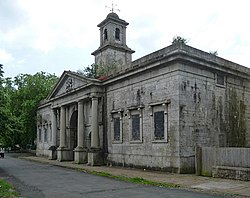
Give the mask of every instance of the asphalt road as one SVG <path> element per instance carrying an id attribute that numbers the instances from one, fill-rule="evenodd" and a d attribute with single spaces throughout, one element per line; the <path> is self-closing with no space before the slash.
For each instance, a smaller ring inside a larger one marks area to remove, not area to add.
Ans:
<path id="1" fill-rule="evenodd" d="M 0 177 L 5 179 L 12 183 L 24 198 L 76 198 L 81 197 L 96 198 L 100 197 L 105 198 L 121 198 L 125 197 L 148 198 L 178 198 L 182 197 L 189 198 L 218 198 L 224 196 L 218 196 L 176 189 L 164 188 L 141 185 L 124 182 L 108 178 L 93 175 L 75 170 L 67 169 L 59 167 L 19 159 L 9 155 L 6 155 L 5 159 L 0 159 Z"/>

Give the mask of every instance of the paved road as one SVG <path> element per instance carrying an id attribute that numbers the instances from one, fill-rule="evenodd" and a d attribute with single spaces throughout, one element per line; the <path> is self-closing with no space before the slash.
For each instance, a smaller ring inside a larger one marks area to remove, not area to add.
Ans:
<path id="1" fill-rule="evenodd" d="M 185 190 L 163 188 L 133 184 L 112 179 L 93 175 L 69 169 L 33 162 L 15 158 L 7 154 L 5 159 L 0 159 L 0 177 L 3 177 L 14 184 L 17 190 L 21 192 L 22 197 L 29 198 L 75 198 L 82 197 L 95 198 L 99 197 L 106 198 L 106 197 L 111 198 L 133 197 L 140 198 L 169 198 L 167 197 L 176 198 L 184 197 L 187 198 L 218 198 L 224 196 L 216 196 L 194 192 L 185 191 Z"/>

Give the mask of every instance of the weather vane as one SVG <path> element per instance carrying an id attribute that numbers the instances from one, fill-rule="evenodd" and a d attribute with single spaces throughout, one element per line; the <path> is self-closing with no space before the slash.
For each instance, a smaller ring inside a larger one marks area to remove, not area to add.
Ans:
<path id="1" fill-rule="evenodd" d="M 115 11 L 119 11 L 120 13 L 120 10 L 114 7 L 118 6 L 116 5 L 118 4 L 114 4 L 113 1 L 113 0 L 112 1 L 112 6 L 111 7 L 107 6 L 104 7 L 109 8 L 112 13 Z"/>

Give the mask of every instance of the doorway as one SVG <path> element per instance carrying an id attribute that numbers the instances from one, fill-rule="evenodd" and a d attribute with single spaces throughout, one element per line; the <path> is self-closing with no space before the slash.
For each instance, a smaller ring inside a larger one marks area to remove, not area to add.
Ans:
<path id="1" fill-rule="evenodd" d="M 69 136 L 69 143 L 68 148 L 69 146 L 70 151 L 72 151 L 72 157 L 71 157 L 74 161 L 74 154 L 73 149 L 77 147 L 77 131 L 78 125 L 77 127 L 78 123 L 78 112 L 77 110 L 73 112 L 70 119 Z"/>

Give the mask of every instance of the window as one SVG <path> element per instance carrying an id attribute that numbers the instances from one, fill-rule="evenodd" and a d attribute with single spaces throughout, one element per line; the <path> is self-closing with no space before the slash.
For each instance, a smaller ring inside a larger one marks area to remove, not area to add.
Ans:
<path id="1" fill-rule="evenodd" d="M 121 139 L 120 134 L 120 119 L 118 116 L 116 119 L 115 117 L 113 121 L 114 127 L 113 125 L 114 129 L 114 140 L 116 141 L 120 141 L 120 137 Z"/>
<path id="2" fill-rule="evenodd" d="M 171 102 L 169 99 L 163 102 L 151 103 L 150 106 L 151 111 L 150 116 L 152 116 L 152 129 L 151 127 L 152 133 L 152 138 L 153 142 L 167 142 L 168 140 L 168 125 L 169 127 L 168 118 L 168 111 L 169 105 Z"/>
<path id="3" fill-rule="evenodd" d="M 154 119 L 154 139 L 157 140 L 163 140 L 164 138 L 164 131 L 165 127 L 164 126 L 165 121 L 164 120 L 164 111 L 158 111 L 153 113 L 155 114 L 153 115 Z"/>
<path id="4" fill-rule="evenodd" d="M 52 126 L 51 123 L 49 128 L 50 130 L 49 129 L 50 136 L 50 143 L 52 140 Z"/>
<path id="5" fill-rule="evenodd" d="M 115 38 L 116 40 L 120 40 L 120 30 L 121 29 L 117 28 L 115 30 Z"/>
<path id="6" fill-rule="evenodd" d="M 132 139 L 133 141 L 140 140 L 140 115 L 138 114 L 134 115 L 131 116 L 132 120 Z"/>
<path id="7" fill-rule="evenodd" d="M 47 128 L 44 128 L 44 142 L 47 142 L 47 137 L 48 139 L 47 134 Z"/>
<path id="8" fill-rule="evenodd" d="M 104 40 L 107 40 L 108 38 L 107 29 L 104 29 Z"/>
<path id="9" fill-rule="evenodd" d="M 111 113 L 111 132 L 113 143 L 122 143 L 122 138 L 123 122 L 122 118 L 123 112 L 123 110 L 113 110 Z"/>
<path id="10" fill-rule="evenodd" d="M 40 143 L 42 140 L 41 130 L 40 126 L 38 130 L 39 135 L 38 135 Z"/>
<path id="11" fill-rule="evenodd" d="M 143 120 L 142 114 L 144 106 L 142 105 L 138 106 L 129 107 L 127 113 L 128 111 L 129 125 L 130 130 L 129 137 L 131 143 L 142 143 L 143 125 L 142 126 Z"/>
<path id="12" fill-rule="evenodd" d="M 223 75 L 217 74 L 217 84 L 219 85 L 223 85 L 224 87 L 225 83 L 225 77 Z"/>

